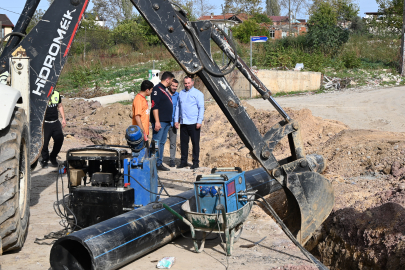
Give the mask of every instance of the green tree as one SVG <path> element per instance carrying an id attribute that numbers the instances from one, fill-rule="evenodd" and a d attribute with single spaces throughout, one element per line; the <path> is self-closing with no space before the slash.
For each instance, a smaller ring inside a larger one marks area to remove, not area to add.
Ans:
<path id="1" fill-rule="evenodd" d="M 266 0 L 266 14 L 269 16 L 280 16 L 280 5 L 279 0 Z"/>
<path id="2" fill-rule="evenodd" d="M 256 13 L 262 13 L 263 9 L 261 5 L 262 0 L 225 0 L 225 12 L 229 13 L 233 13 L 237 14 L 241 13 L 245 13 L 249 15 L 253 15 Z"/>
<path id="3" fill-rule="evenodd" d="M 332 5 L 326 2 L 321 2 L 313 12 L 311 16 L 308 21 L 309 28 L 314 27 L 329 27 L 336 26 L 337 24 L 337 14 L 336 10 L 332 7 Z"/>
<path id="4" fill-rule="evenodd" d="M 245 21 L 241 24 L 237 26 L 232 28 L 233 37 L 244 43 L 249 43 L 250 39 L 250 36 L 268 36 L 269 32 L 267 28 L 262 26 L 259 24 L 253 19 L 250 19 Z"/>
<path id="5" fill-rule="evenodd" d="M 308 34 L 306 35 L 308 44 L 310 48 L 317 49 L 321 49 L 325 53 L 336 53 L 340 50 L 342 45 L 348 41 L 349 37 L 349 33 L 347 30 L 343 30 L 341 27 L 337 26 L 337 13 L 332 6 L 332 5 L 326 2 L 322 2 L 313 13 L 308 22 L 309 30 Z"/>
<path id="6" fill-rule="evenodd" d="M 255 22 L 260 24 L 261 23 L 272 23 L 272 20 L 264 13 L 256 13 L 252 16 L 251 20 L 252 18 Z"/>
<path id="7" fill-rule="evenodd" d="M 379 6 L 379 11 L 383 14 L 372 23 L 381 29 L 385 34 L 388 30 L 388 33 L 396 34 L 400 34 L 402 30 L 403 18 L 403 10 L 404 0 L 375 0 Z"/>
<path id="8" fill-rule="evenodd" d="M 45 12 L 44 10 L 40 9 L 36 11 L 29 24 L 26 31 L 27 34 L 31 31 L 42 18 Z"/>
<path id="9" fill-rule="evenodd" d="M 359 9 L 358 5 L 353 1 L 355 0 L 313 0 L 313 2 L 309 9 L 309 12 L 308 12 L 310 16 L 314 14 L 321 5 L 326 3 L 330 5 L 335 13 L 338 21 L 347 21 L 358 15 Z"/>

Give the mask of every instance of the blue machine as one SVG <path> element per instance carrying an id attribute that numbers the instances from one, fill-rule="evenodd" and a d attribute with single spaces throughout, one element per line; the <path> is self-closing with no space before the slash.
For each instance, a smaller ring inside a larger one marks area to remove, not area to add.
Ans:
<path id="1" fill-rule="evenodd" d="M 159 142 L 155 141 L 151 149 L 148 148 L 144 140 L 144 136 L 141 130 L 138 126 L 130 126 L 126 131 L 126 137 L 128 144 L 131 148 L 132 152 L 132 157 L 130 158 L 124 159 L 124 182 L 129 183 L 134 190 L 134 203 L 137 208 L 144 206 L 156 200 L 156 198 L 158 191 L 158 179 L 156 162 L 157 162 L 158 149 L 156 148 Z M 148 191 L 154 192 L 152 194 Z"/>
<path id="2" fill-rule="evenodd" d="M 216 207 L 219 204 L 223 204 L 227 213 L 235 211 L 243 207 L 246 203 L 246 197 L 239 196 L 239 192 L 246 192 L 246 186 L 244 172 L 239 168 L 219 168 L 217 169 L 213 169 L 210 175 L 199 175 L 194 185 L 195 195 L 197 208 L 197 212 L 201 213 L 212 214 L 217 212 Z"/>

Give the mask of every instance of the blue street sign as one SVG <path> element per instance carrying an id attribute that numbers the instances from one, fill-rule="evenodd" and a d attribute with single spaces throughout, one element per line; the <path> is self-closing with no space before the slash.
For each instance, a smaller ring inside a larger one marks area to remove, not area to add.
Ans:
<path id="1" fill-rule="evenodd" d="M 263 36 L 252 36 L 251 39 L 252 42 L 267 42 L 268 38 L 269 37 Z"/>

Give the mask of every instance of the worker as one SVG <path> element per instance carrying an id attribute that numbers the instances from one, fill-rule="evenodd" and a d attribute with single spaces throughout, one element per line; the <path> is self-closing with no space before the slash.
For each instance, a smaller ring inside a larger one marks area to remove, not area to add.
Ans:
<path id="1" fill-rule="evenodd" d="M 62 128 L 66 127 L 66 122 L 64 110 L 61 97 L 58 91 L 54 90 L 48 103 L 45 115 L 44 123 L 43 127 L 44 133 L 44 142 L 43 147 L 41 153 L 42 158 L 41 163 L 42 168 L 46 168 L 48 165 L 48 161 L 50 161 L 52 167 L 58 167 L 57 157 L 61 149 L 64 139 Z M 49 155 L 48 146 L 52 136 L 54 143 L 53 148 L 51 153 Z M 62 117 L 62 124 L 59 120 L 58 110 Z"/>
<path id="2" fill-rule="evenodd" d="M 147 102 L 146 97 L 151 95 L 153 87 L 154 87 L 153 83 L 148 80 L 144 80 L 141 84 L 140 92 L 136 95 L 133 101 L 132 108 L 132 125 L 136 125 L 140 127 L 144 136 L 145 141 L 148 141 L 149 129 L 149 107 Z"/>
<path id="3" fill-rule="evenodd" d="M 192 159 L 193 165 L 189 168 L 194 169 L 199 168 L 199 153 L 200 149 L 199 146 L 201 127 L 204 114 L 204 97 L 203 93 L 194 87 L 194 82 L 193 78 L 186 76 L 184 79 L 184 89 L 180 92 L 175 112 L 175 125 L 178 129 L 180 124 L 180 134 L 181 156 L 181 164 L 176 168 L 183 168 L 188 166 L 187 162 L 189 141 L 191 139 L 193 148 L 192 153 Z"/>
<path id="4" fill-rule="evenodd" d="M 161 82 L 154 87 L 152 92 L 151 99 L 151 107 L 150 122 L 152 123 L 153 135 L 152 139 L 159 141 L 159 156 L 157 160 L 157 169 L 161 171 L 167 171 L 171 170 L 163 165 L 163 159 L 164 145 L 167 139 L 167 135 L 171 124 L 173 111 L 173 105 L 172 98 L 167 88 L 171 86 L 174 75 L 170 72 L 167 71 L 162 74 Z"/>
<path id="5" fill-rule="evenodd" d="M 170 151 L 170 155 L 169 166 L 171 167 L 175 167 L 175 161 L 176 147 L 177 133 L 177 129 L 174 124 L 175 109 L 177 104 L 179 94 L 177 91 L 179 83 L 176 79 L 173 79 L 171 86 L 169 88 L 169 93 L 171 94 L 173 105 L 173 114 L 170 128 L 169 129 L 169 133 Z"/>

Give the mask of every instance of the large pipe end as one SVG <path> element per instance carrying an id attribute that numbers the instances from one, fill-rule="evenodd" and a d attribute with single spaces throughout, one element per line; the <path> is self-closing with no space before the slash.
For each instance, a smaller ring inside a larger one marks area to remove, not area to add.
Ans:
<path id="1" fill-rule="evenodd" d="M 74 240 L 70 238 L 61 238 L 54 244 L 51 250 L 50 255 L 50 263 L 53 270 L 64 270 L 69 269 L 86 270 L 95 269 L 92 266 L 92 258 L 89 251 L 78 241 Z"/>

